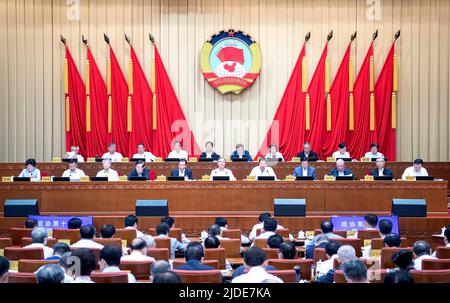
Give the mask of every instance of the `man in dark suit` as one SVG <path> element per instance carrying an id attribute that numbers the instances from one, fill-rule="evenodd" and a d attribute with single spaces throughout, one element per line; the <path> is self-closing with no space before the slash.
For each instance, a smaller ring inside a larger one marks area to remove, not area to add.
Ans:
<path id="1" fill-rule="evenodd" d="M 236 161 L 235 160 L 240 158 L 240 159 L 244 158 L 247 159 L 248 162 L 252 162 L 253 160 L 250 154 L 247 150 L 244 149 L 244 145 L 242 144 L 237 144 L 236 146 L 236 150 L 232 153 L 230 157 L 232 161 Z"/>
<path id="2" fill-rule="evenodd" d="M 129 173 L 128 177 L 144 177 L 148 180 L 153 180 L 155 179 L 155 175 L 154 171 L 149 171 L 151 170 L 145 167 L 145 163 L 142 161 L 137 161 L 135 164 L 135 168 Z"/>
<path id="3" fill-rule="evenodd" d="M 210 159 L 213 161 L 219 161 L 217 160 L 221 157 L 213 150 L 214 145 L 213 142 L 209 141 L 205 143 L 205 151 L 200 155 L 200 159 Z"/>
<path id="4" fill-rule="evenodd" d="M 345 168 L 345 164 L 344 160 L 340 159 L 339 158 L 336 162 L 336 168 L 335 168 L 328 173 L 328 175 L 336 177 L 339 176 L 354 176 L 352 171 L 349 169 Z"/>
<path id="5" fill-rule="evenodd" d="M 305 157 L 306 158 L 301 158 L 301 166 L 295 168 L 294 171 L 293 175 L 296 177 L 299 176 L 305 176 L 305 174 L 306 172 L 306 176 L 313 177 L 314 177 L 314 180 L 317 180 L 317 176 L 316 171 L 314 168 L 309 166 L 309 158 Z"/>
<path id="6" fill-rule="evenodd" d="M 187 163 L 188 162 L 184 159 L 180 159 L 178 163 L 178 168 L 172 170 L 171 172 L 171 176 L 176 176 L 174 177 L 183 176 L 189 180 L 193 180 L 193 175 L 191 170 L 186 167 Z"/>
<path id="7" fill-rule="evenodd" d="M 312 151 L 311 150 L 311 145 L 309 142 L 305 142 L 303 146 L 303 151 L 299 152 L 297 155 L 300 159 L 307 158 L 308 158 L 309 161 L 316 161 L 318 160 L 318 156 L 316 152 Z"/>
<path id="8" fill-rule="evenodd" d="M 392 176 L 393 178 L 393 171 L 389 169 L 385 168 L 385 159 L 381 157 L 376 159 L 376 168 L 372 170 L 371 174 L 376 177 L 381 176 Z"/>
<path id="9" fill-rule="evenodd" d="M 198 242 L 190 242 L 187 246 L 185 252 L 185 256 L 186 264 L 183 265 L 177 268 L 180 270 L 212 270 L 215 268 L 201 264 L 201 262 L 204 256 L 204 253 L 202 245 Z"/>

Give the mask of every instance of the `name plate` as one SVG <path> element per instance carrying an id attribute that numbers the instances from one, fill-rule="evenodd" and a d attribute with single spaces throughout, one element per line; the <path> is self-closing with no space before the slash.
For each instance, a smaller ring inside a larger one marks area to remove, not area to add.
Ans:
<path id="1" fill-rule="evenodd" d="M 163 159 L 160 157 L 156 157 L 154 161 L 155 162 L 163 162 Z"/>
<path id="2" fill-rule="evenodd" d="M 347 233 L 347 238 L 350 237 L 354 237 L 356 235 L 356 231 L 352 230 L 348 230 Z"/>
<path id="3" fill-rule="evenodd" d="M 52 160 L 53 163 L 61 163 L 62 161 L 60 157 L 53 157 Z"/>
<path id="4" fill-rule="evenodd" d="M 361 160 L 361 162 L 371 162 L 371 158 L 366 157 L 362 157 Z"/>
<path id="5" fill-rule="evenodd" d="M 80 178 L 80 182 L 89 182 L 90 180 L 89 176 L 85 176 Z"/>
<path id="6" fill-rule="evenodd" d="M 122 158 L 122 162 L 129 162 L 129 158 Z"/>
<path id="7" fill-rule="evenodd" d="M 193 163 L 199 162 L 197 161 L 199 160 L 195 157 L 190 157 L 188 161 L 188 162 Z"/>
<path id="8" fill-rule="evenodd" d="M 43 178 L 42 176 L 41 182 L 52 182 L 53 181 L 51 176 L 44 176 Z"/>
<path id="9" fill-rule="evenodd" d="M 2 182 L 13 182 L 12 177 L 7 176 L 3 176 L 2 178 Z"/>
<path id="10" fill-rule="evenodd" d="M 333 176 L 325 175 L 324 177 L 324 181 L 335 181 L 336 178 Z"/>
<path id="11" fill-rule="evenodd" d="M 231 162 L 231 158 L 229 156 L 225 156 L 224 158 L 226 162 Z"/>
<path id="12" fill-rule="evenodd" d="M 416 181 L 416 178 L 413 176 L 406 176 L 406 181 Z"/>
<path id="13" fill-rule="evenodd" d="M 122 247 L 127 248 L 127 240 L 123 240 L 122 238 L 121 243 L 122 241 Z"/>
<path id="14" fill-rule="evenodd" d="M 377 258 L 381 256 L 381 249 L 372 249 L 370 253 L 370 257 L 373 258 Z"/>
<path id="15" fill-rule="evenodd" d="M 0 249 L 0 256 L 4 256 L 4 249 Z"/>
<path id="16" fill-rule="evenodd" d="M 246 180 L 249 181 L 256 181 L 256 177 L 254 176 L 247 176 Z"/>
<path id="17" fill-rule="evenodd" d="M 291 161 L 294 162 L 300 162 L 300 158 L 298 157 L 293 157 Z"/>
<path id="18" fill-rule="evenodd" d="M 9 263 L 10 261 L 10 268 L 9 270 L 13 272 L 18 272 L 18 261 L 11 261 L 10 259 Z"/>
<path id="19" fill-rule="evenodd" d="M 327 162 L 336 162 L 336 159 L 333 157 L 328 157 L 327 160 Z"/>
<path id="20" fill-rule="evenodd" d="M 71 243 L 70 239 L 58 239 L 58 242 L 64 243 L 68 245 L 71 245 Z"/>
<path id="21" fill-rule="evenodd" d="M 163 175 L 157 176 L 156 182 L 157 181 L 167 181 L 167 180 L 166 176 Z"/>
<path id="22" fill-rule="evenodd" d="M 286 175 L 285 181 L 295 181 L 296 179 L 296 177 L 292 175 L 288 175 L 287 177 Z"/>
<path id="23" fill-rule="evenodd" d="M 91 157 L 89 157 L 88 159 L 87 157 L 87 162 L 90 163 L 95 163 L 96 162 L 95 158 Z"/>
<path id="24" fill-rule="evenodd" d="M 305 233 L 305 237 L 309 237 L 314 236 L 314 233 L 316 232 L 312 231 L 306 231 Z"/>
<path id="25" fill-rule="evenodd" d="M 128 181 L 128 177 L 126 176 L 119 176 L 119 181 L 124 182 Z"/>
<path id="26" fill-rule="evenodd" d="M 204 181 L 212 181 L 212 177 L 209 175 L 203 175 L 201 180 Z"/>
<path id="27" fill-rule="evenodd" d="M 370 246 L 372 241 L 371 239 L 365 239 L 364 242 L 364 246 Z"/>
<path id="28" fill-rule="evenodd" d="M 368 175 L 367 174 L 364 178 L 364 181 L 374 181 L 374 176 Z"/>

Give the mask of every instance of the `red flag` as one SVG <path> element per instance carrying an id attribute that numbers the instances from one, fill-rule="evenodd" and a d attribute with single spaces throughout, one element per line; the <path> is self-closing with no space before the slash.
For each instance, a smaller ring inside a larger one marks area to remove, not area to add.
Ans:
<path id="1" fill-rule="evenodd" d="M 127 82 L 114 53 L 114 52 L 110 46 L 111 74 L 111 86 L 112 108 L 112 129 L 111 127 L 112 134 L 111 139 L 117 146 L 117 151 L 121 153 L 125 157 L 129 157 L 129 134 L 127 131 L 127 110 L 129 91 Z M 103 147 L 106 151 L 107 146 Z"/>
<path id="2" fill-rule="evenodd" d="M 396 133 L 395 129 L 392 125 L 392 98 L 394 90 L 393 86 L 395 43 L 394 41 L 390 50 L 385 63 L 376 84 L 375 89 L 376 111 L 376 119 L 378 127 L 378 134 L 379 150 L 391 161 L 395 161 L 396 157 Z"/>
<path id="3" fill-rule="evenodd" d="M 89 76 L 86 81 L 89 81 L 90 115 L 87 113 L 86 121 L 90 120 L 90 132 L 87 128 L 86 135 L 86 146 L 87 150 L 86 154 L 88 157 L 101 156 L 105 151 L 108 144 L 111 139 L 111 137 L 108 131 L 108 98 L 106 86 L 95 60 L 89 47 L 87 48 L 87 57 L 89 64 Z"/>
<path id="4" fill-rule="evenodd" d="M 349 89 L 349 67 L 351 48 L 351 42 L 350 42 L 340 65 L 330 90 L 331 104 L 331 124 L 332 126 L 331 131 L 324 131 L 322 137 L 321 152 L 324 158 L 331 156 L 333 152 L 337 150 L 338 144 L 345 141 L 347 130 L 348 132 L 349 117 L 348 113 L 349 105 L 349 98 L 350 94 Z"/>
<path id="5" fill-rule="evenodd" d="M 156 78 L 155 84 L 156 88 L 154 88 L 156 96 L 156 128 L 154 132 L 153 150 L 157 156 L 166 157 L 172 149 L 172 145 L 173 141 L 180 141 L 184 149 L 190 155 L 199 155 L 201 152 L 197 144 L 180 105 L 165 68 L 157 48 L 155 44 L 154 50 L 155 60 L 155 74 Z"/>
<path id="6" fill-rule="evenodd" d="M 346 140 L 347 142 L 347 149 L 353 159 L 358 159 L 364 155 L 370 148 L 370 143 L 377 143 L 376 130 L 371 130 L 371 108 L 371 89 L 373 78 L 373 58 L 374 54 L 373 47 L 373 41 L 370 46 L 354 85 L 354 114 L 355 120 L 354 131 L 349 132 Z"/>
<path id="7" fill-rule="evenodd" d="M 306 132 L 306 140 L 311 142 L 312 150 L 317 151 L 319 159 L 325 158 L 320 148 L 322 134 L 326 131 L 326 95 L 325 91 L 326 75 L 326 61 L 328 49 L 328 43 L 327 43 L 320 58 L 319 62 L 310 84 L 308 91 L 309 91 L 311 106 L 311 129 Z"/>
<path id="8" fill-rule="evenodd" d="M 286 160 L 290 161 L 294 157 L 301 151 L 304 143 L 305 125 L 305 101 L 306 93 L 302 92 L 302 64 L 306 55 L 306 46 L 304 45 L 301 51 L 276 113 L 270 127 L 256 158 L 267 155 L 269 144 L 276 144 Z"/>
<path id="9" fill-rule="evenodd" d="M 70 151 L 70 147 L 73 145 L 79 146 L 80 150 L 80 154 L 84 155 L 86 151 L 85 136 L 86 125 L 85 112 L 86 111 L 85 106 L 86 95 L 85 86 L 68 47 L 66 45 L 65 79 L 66 115 L 66 151 Z"/>
<path id="10" fill-rule="evenodd" d="M 137 145 L 141 143 L 145 145 L 148 149 L 152 148 L 152 91 L 133 47 L 131 45 L 131 58 L 133 73 L 132 82 L 133 80 L 132 111 L 132 131 L 129 138 L 129 156 L 133 155 L 136 151 Z"/>

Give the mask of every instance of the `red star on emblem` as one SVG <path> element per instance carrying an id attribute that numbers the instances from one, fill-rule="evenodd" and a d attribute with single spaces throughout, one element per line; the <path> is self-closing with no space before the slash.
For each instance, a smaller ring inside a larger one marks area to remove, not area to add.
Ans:
<path id="1" fill-rule="evenodd" d="M 229 37 L 234 37 L 234 31 L 233 30 L 229 30 L 228 35 L 229 33 Z"/>

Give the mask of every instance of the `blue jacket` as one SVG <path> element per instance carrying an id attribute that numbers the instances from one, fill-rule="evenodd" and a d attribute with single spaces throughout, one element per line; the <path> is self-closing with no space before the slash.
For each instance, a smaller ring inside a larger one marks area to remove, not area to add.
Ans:
<path id="1" fill-rule="evenodd" d="M 191 170 L 187 168 L 185 168 L 185 176 L 189 177 L 187 178 L 191 180 L 193 179 L 193 177 L 192 170 Z M 171 170 L 171 176 L 175 177 L 179 176 L 179 170 L 178 168 Z"/>
<path id="2" fill-rule="evenodd" d="M 338 175 L 339 177 L 339 173 L 337 168 L 335 168 L 329 172 L 328 175 L 337 177 Z M 345 168 L 344 171 L 344 175 L 347 176 L 353 175 L 353 172 L 349 169 Z"/>
<path id="3" fill-rule="evenodd" d="M 246 157 L 248 161 L 249 162 L 253 161 L 252 157 L 248 151 L 246 150 L 244 150 L 243 158 L 244 157 Z M 231 155 L 230 157 L 232 161 L 235 159 L 239 158 L 237 151 L 234 151 Z"/>
<path id="4" fill-rule="evenodd" d="M 182 270 L 214 270 L 214 268 L 212 267 L 201 264 L 198 260 L 189 260 L 187 263 L 177 268 L 177 269 Z"/>
<path id="5" fill-rule="evenodd" d="M 311 167 L 308 167 L 307 174 L 307 176 L 313 176 L 315 180 L 317 180 L 317 176 L 315 168 Z M 303 170 L 301 166 L 295 168 L 294 173 L 293 175 L 297 177 L 298 176 L 303 176 Z"/>
<path id="6" fill-rule="evenodd" d="M 383 173 L 384 176 L 393 176 L 393 171 L 389 169 L 384 168 Z M 372 177 L 373 176 L 374 176 L 378 177 L 379 175 L 378 168 L 371 170 Z"/>
<path id="7" fill-rule="evenodd" d="M 211 159 L 215 161 L 217 161 L 220 157 L 221 156 L 216 153 L 214 151 L 211 155 Z M 204 152 L 200 155 L 200 159 L 206 159 L 207 157 L 207 156 L 206 152 Z"/>
<path id="8" fill-rule="evenodd" d="M 334 269 L 330 269 L 326 274 L 322 276 L 317 279 L 317 283 L 333 283 L 334 281 L 334 274 L 336 270 Z"/>

